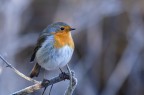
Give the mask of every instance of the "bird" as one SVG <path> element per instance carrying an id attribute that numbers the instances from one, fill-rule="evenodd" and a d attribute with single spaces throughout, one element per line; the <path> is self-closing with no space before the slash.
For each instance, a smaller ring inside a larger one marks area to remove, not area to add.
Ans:
<path id="1" fill-rule="evenodd" d="M 31 79 L 32 78 L 34 77 L 38 77 L 40 70 L 42 68 L 45 70 L 52 70 L 59 69 L 63 67 L 67 64 L 68 64 L 70 60 L 72 57 L 74 50 L 74 42 L 71 33 L 71 31 L 75 30 L 75 28 L 73 28 L 67 24 L 63 22 L 58 22 L 51 24 L 46 27 L 40 34 L 35 47 L 33 53 L 31 57 L 30 62 L 36 61 L 34 66 L 30 74 Z"/>

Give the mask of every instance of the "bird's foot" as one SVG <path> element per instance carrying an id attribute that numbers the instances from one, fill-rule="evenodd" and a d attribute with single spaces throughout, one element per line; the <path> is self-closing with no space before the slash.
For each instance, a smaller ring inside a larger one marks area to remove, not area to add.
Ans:
<path id="1" fill-rule="evenodd" d="M 49 85 L 47 84 L 51 82 L 47 79 L 43 79 L 42 83 L 40 84 L 44 87 L 47 87 Z"/>
<path id="2" fill-rule="evenodd" d="M 60 77 L 61 78 L 65 80 L 65 79 L 69 79 L 69 75 L 67 73 L 63 72 L 59 75 Z"/>

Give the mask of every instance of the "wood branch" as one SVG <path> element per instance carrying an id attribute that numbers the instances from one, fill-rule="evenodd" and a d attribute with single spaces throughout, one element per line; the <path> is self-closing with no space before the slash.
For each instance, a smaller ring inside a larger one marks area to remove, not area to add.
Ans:
<path id="1" fill-rule="evenodd" d="M 11 68 L 14 72 L 23 78 L 34 83 L 39 83 L 39 81 L 37 81 L 29 77 L 28 77 L 19 71 L 14 67 L 6 60 L 0 55 L 0 59 L 2 59 L 7 66 L 7 67 Z"/>
<path id="2" fill-rule="evenodd" d="M 77 79 L 73 77 L 72 78 L 72 85 L 69 85 L 67 89 L 68 90 L 66 90 L 64 95 L 72 95 L 74 90 L 76 87 L 77 83 Z"/>
<path id="3" fill-rule="evenodd" d="M 71 69 L 67 66 L 69 73 L 62 73 L 58 76 L 50 80 L 47 80 L 45 79 L 41 82 L 35 80 L 30 78 L 31 77 L 28 77 L 19 71 L 8 62 L 0 55 L 0 59 L 2 59 L 5 63 L 7 66 L 7 67 L 11 68 L 14 72 L 23 78 L 36 84 L 33 85 L 28 87 L 27 87 L 12 94 L 10 95 L 26 95 L 34 92 L 40 89 L 54 84 L 62 81 L 68 79 L 66 80 L 70 80 L 69 86 L 68 86 L 67 90 L 66 90 L 64 95 L 72 95 L 73 92 L 77 84 L 77 80 L 74 76 L 74 72 L 70 70 Z"/>
<path id="4" fill-rule="evenodd" d="M 48 80 L 44 79 L 43 82 L 38 83 L 31 86 L 25 88 L 12 94 L 13 95 L 26 95 L 36 91 L 40 89 L 54 84 L 62 81 L 67 79 L 68 81 L 70 78 L 70 77 L 68 73 L 61 73 L 60 75 L 50 80 Z M 76 83 L 77 82 L 75 78 L 73 78 L 73 87 L 75 87 Z"/>
<path id="5" fill-rule="evenodd" d="M 73 83 L 71 70 L 70 69 L 68 65 L 68 63 L 66 66 L 68 70 L 70 76 L 69 89 L 70 90 L 72 90 L 72 83 Z M 72 94 L 67 94 L 70 95 Z"/>

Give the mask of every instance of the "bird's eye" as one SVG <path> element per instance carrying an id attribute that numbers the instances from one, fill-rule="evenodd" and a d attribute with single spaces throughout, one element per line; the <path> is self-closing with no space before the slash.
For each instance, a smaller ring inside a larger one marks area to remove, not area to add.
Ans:
<path id="1" fill-rule="evenodd" d="M 59 28 L 62 30 L 64 30 L 64 27 Z"/>

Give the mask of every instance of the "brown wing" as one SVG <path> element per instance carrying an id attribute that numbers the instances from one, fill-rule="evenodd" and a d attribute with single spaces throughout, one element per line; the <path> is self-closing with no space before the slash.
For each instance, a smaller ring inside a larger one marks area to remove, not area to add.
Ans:
<path id="1" fill-rule="evenodd" d="M 36 63 L 33 68 L 29 76 L 32 77 L 30 78 L 37 77 L 39 75 L 41 67 L 38 63 Z"/>
<path id="2" fill-rule="evenodd" d="M 38 40 L 35 48 L 30 60 L 30 62 L 34 61 L 36 54 L 36 53 L 38 50 L 42 45 L 42 44 L 46 39 L 47 35 L 41 35 Z"/>

